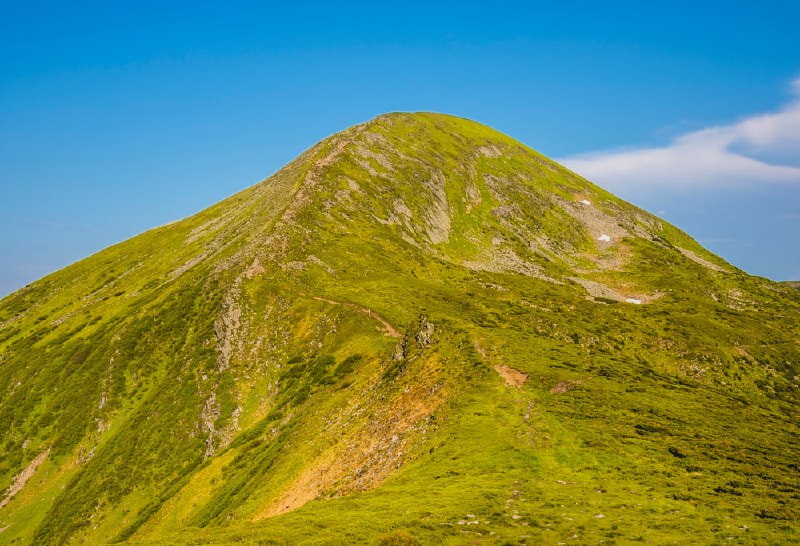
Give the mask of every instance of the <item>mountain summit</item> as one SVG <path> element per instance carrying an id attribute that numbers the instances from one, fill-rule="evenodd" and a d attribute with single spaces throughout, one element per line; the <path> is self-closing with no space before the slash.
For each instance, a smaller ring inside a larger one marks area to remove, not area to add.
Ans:
<path id="1" fill-rule="evenodd" d="M 494 544 L 743 542 L 799 542 L 800 294 L 787 286 L 747 275 L 706 250 L 679 229 L 619 199 L 505 135 L 472 121 L 439 114 L 387 114 L 324 139 L 269 178 L 189 218 L 143 233 L 32 284 L 0 301 L 0 544 L 132 543 L 173 544 L 275 543 Z"/>

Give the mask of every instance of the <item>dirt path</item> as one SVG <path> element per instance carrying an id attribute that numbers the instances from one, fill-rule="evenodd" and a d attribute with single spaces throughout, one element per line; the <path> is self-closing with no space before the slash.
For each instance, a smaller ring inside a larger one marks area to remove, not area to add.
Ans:
<path id="1" fill-rule="evenodd" d="M 386 336 L 399 338 L 402 337 L 401 333 L 396 330 L 389 322 L 380 315 L 368 308 L 351 303 L 345 302 L 339 302 L 319 297 L 313 296 L 313 299 L 335 305 L 342 305 L 352 309 L 379 322 L 382 326 L 381 331 Z"/>

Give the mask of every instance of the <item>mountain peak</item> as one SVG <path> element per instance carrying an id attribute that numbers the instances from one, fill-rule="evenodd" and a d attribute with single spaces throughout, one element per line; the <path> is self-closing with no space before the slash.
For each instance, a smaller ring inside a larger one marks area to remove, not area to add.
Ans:
<path id="1" fill-rule="evenodd" d="M 673 261 L 692 262 L 707 269 L 720 271 L 732 268 L 703 249 L 688 236 L 659 219 L 624 202 L 518 142 L 480 123 L 448 115 L 423 112 L 385 114 L 325 139 L 279 173 L 262 183 L 252 195 L 280 188 L 283 195 L 292 194 L 291 203 L 285 206 L 270 237 L 280 239 L 280 248 L 268 244 L 266 254 L 251 250 L 261 261 L 283 259 L 304 270 L 309 255 L 327 264 L 324 254 L 331 253 L 329 269 L 337 269 L 337 241 L 352 235 L 398 244 L 472 270 L 523 274 L 553 283 L 575 285 L 592 300 L 648 303 L 664 295 L 657 285 L 638 285 L 631 276 L 613 278 L 613 272 L 622 272 L 636 261 L 636 252 L 652 246 Z"/>
<path id="2" fill-rule="evenodd" d="M 747 540 L 774 544 L 797 530 L 797 467 L 800 293 L 784 285 L 748 276 L 707 251 L 679 229 L 607 192 L 511 138 L 476 122 L 440 113 L 388 113 L 322 140 L 268 179 L 184 220 L 148 231 L 31 284 L 0 302 L 0 425 L 0 543 L 166 543 L 299 542 L 400 544 L 463 542 L 466 533 L 478 540 L 521 542 L 631 540 L 672 543 L 692 534 L 721 542 L 747 528 Z"/>

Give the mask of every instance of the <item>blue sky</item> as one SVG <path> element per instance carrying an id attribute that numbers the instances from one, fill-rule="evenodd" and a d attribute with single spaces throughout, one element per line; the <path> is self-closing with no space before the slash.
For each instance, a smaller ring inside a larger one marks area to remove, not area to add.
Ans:
<path id="1" fill-rule="evenodd" d="M 593 180 L 687 230 L 703 244 L 746 271 L 776 279 L 800 278 L 800 34 L 800 4 L 795 2 L 707 3 L 589 2 L 402 2 L 296 3 L 275 7 L 266 2 L 0 2 L 0 237 L 0 295 L 143 230 L 189 215 L 267 176 L 322 137 L 387 111 L 428 110 L 451 113 L 484 122 L 563 162 Z"/>

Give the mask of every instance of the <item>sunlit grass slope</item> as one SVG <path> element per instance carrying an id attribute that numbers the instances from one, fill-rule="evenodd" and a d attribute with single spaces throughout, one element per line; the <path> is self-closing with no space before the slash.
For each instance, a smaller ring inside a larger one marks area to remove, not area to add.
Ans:
<path id="1" fill-rule="evenodd" d="M 0 544 L 357 544 L 579 544 L 676 543 L 783 544 L 800 542 L 800 396 L 800 291 L 745 274 L 702 248 L 685 233 L 586 181 L 505 135 L 471 121 L 438 114 L 386 114 L 320 142 L 270 178 L 190 218 L 146 232 L 32 284 L 0 301 Z"/>

